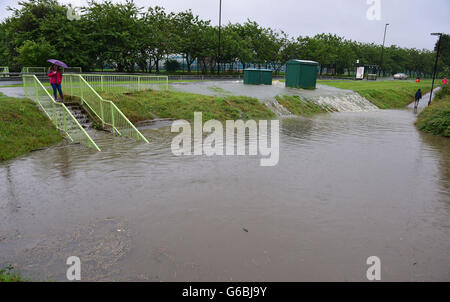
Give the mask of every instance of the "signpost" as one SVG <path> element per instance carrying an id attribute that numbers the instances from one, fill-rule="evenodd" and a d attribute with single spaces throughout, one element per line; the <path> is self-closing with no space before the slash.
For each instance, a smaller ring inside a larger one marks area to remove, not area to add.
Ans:
<path id="1" fill-rule="evenodd" d="M 357 67 L 356 78 L 358 80 L 363 80 L 364 78 L 365 67 Z"/>

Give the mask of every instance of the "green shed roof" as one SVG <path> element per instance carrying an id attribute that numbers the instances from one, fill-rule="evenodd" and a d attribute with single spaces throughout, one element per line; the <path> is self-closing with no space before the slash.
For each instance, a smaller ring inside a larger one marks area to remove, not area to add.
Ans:
<path id="1" fill-rule="evenodd" d="M 291 60 L 286 63 L 288 65 L 319 65 L 319 63 L 314 61 L 306 60 Z"/>
<path id="2" fill-rule="evenodd" d="M 244 71 L 258 71 L 269 72 L 273 72 L 272 70 L 268 69 L 264 69 L 250 68 L 246 68 L 248 69 L 244 69 Z"/>

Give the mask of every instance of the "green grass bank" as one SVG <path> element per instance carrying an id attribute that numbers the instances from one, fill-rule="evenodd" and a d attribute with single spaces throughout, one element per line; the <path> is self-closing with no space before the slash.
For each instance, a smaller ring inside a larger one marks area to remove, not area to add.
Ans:
<path id="1" fill-rule="evenodd" d="M 301 100 L 299 96 L 291 96 L 285 95 L 283 96 L 277 96 L 276 98 L 279 103 L 293 114 L 303 116 L 311 116 L 309 115 L 320 113 L 335 112 L 336 110 L 326 105 L 320 105 L 313 102 Z"/>
<path id="2" fill-rule="evenodd" d="M 128 93 L 102 93 L 101 95 L 104 99 L 113 101 L 125 115 L 129 118 L 132 123 L 159 118 L 166 118 L 192 120 L 194 112 L 202 112 L 204 121 L 213 119 L 222 121 L 242 119 L 244 120 L 255 119 L 255 120 L 276 118 L 275 114 L 263 104 L 254 98 L 241 96 L 226 96 L 220 97 L 169 91 L 146 90 L 148 91 Z"/>
<path id="3" fill-rule="evenodd" d="M 435 135 L 450 137 L 450 90 L 448 85 L 440 90 L 436 95 L 431 105 L 423 110 L 419 115 L 417 120 L 416 125 L 420 130 L 431 133 Z"/>
<path id="4" fill-rule="evenodd" d="M 393 81 L 395 80 L 387 81 L 319 81 L 320 84 L 326 85 L 342 89 L 352 90 L 364 97 L 381 109 L 396 109 L 405 107 L 414 101 L 416 91 L 420 88 L 424 94 L 428 93 L 431 89 L 431 81 L 427 80 L 420 83 L 409 81 Z"/>
<path id="5" fill-rule="evenodd" d="M 34 150 L 49 147 L 61 141 L 63 137 L 60 132 L 56 129 L 52 123 L 37 107 L 31 100 L 25 99 L 20 99 L 8 97 L 0 93 L 0 161 L 7 160 L 27 153 Z"/>

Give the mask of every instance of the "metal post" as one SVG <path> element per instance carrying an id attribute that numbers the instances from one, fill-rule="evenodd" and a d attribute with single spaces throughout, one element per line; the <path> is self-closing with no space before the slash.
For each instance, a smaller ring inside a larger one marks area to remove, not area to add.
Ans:
<path id="1" fill-rule="evenodd" d="M 80 74 L 79 76 L 79 83 L 80 89 L 81 103 L 83 106 L 83 101 L 84 97 L 82 84 L 84 84 L 82 80 L 82 78 Z"/>
<path id="2" fill-rule="evenodd" d="M 442 37 L 442 33 L 434 33 L 431 35 L 438 35 L 439 37 L 438 45 L 437 47 L 437 51 L 434 68 L 433 75 L 432 86 L 430 94 L 430 97 L 428 105 L 429 106 L 431 105 L 432 101 L 433 92 L 434 86 L 437 70 L 438 61 L 440 50 L 441 41 Z"/>
<path id="3" fill-rule="evenodd" d="M 100 101 L 101 116 L 102 124 L 102 128 L 104 128 L 104 116 L 103 103 L 104 102 Z"/>
<path id="4" fill-rule="evenodd" d="M 114 110 L 111 105 L 110 103 L 111 110 L 112 120 L 112 130 L 114 136 L 115 133 L 115 121 L 114 114 Z"/>
<path id="5" fill-rule="evenodd" d="M 64 119 L 64 130 L 67 134 L 67 121 L 66 112 L 64 109 L 63 113 Z"/>
<path id="6" fill-rule="evenodd" d="M 55 102 L 51 103 L 53 104 L 53 109 L 54 121 L 58 129 L 58 126 L 56 114 L 56 107 Z"/>
<path id="7" fill-rule="evenodd" d="M 27 87 L 26 78 L 24 77 L 22 78 L 25 92 L 25 97 L 28 97 L 27 92 Z"/>
<path id="8" fill-rule="evenodd" d="M 389 25 L 390 24 L 386 24 L 385 27 L 384 37 L 383 42 L 381 55 L 380 64 L 380 71 L 379 75 L 381 76 L 381 72 L 383 63 L 384 52 L 385 42 L 386 38 L 387 28 Z"/>
<path id="9" fill-rule="evenodd" d="M 39 101 L 39 97 L 37 85 L 36 79 L 34 79 L 35 93 L 35 95 L 37 103 L 41 103 Z"/>
<path id="10" fill-rule="evenodd" d="M 221 50 L 221 23 L 222 5 L 222 0 L 220 0 L 219 11 L 219 36 L 218 51 L 218 55 L 217 59 L 218 65 L 218 74 L 220 74 Z"/>

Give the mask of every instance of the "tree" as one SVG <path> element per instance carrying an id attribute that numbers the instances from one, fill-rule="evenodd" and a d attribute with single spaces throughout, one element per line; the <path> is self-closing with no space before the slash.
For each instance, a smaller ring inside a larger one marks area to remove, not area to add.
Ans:
<path id="1" fill-rule="evenodd" d="M 177 49 L 179 53 L 183 54 L 186 61 L 188 72 L 191 72 L 191 66 L 192 64 L 202 52 L 204 46 L 199 42 L 204 36 L 207 32 L 207 30 L 210 25 L 210 21 L 206 21 L 200 20 L 199 16 L 194 16 L 191 10 L 186 11 L 178 13 L 174 18 L 177 37 Z"/>
<path id="2" fill-rule="evenodd" d="M 86 37 L 94 42 L 92 46 L 92 50 L 97 56 L 97 60 L 102 67 L 106 63 L 113 64 L 117 66 L 118 71 L 134 71 L 135 63 L 139 56 L 139 31 L 138 20 L 141 14 L 141 9 L 137 7 L 133 1 L 128 0 L 123 4 L 115 4 L 110 1 L 99 3 L 90 0 L 88 8 L 84 8 L 86 13 L 85 17 L 89 23 L 89 32 Z"/>
<path id="3" fill-rule="evenodd" d="M 439 58 L 438 75 L 440 71 L 442 77 L 447 76 L 449 75 L 450 69 L 450 35 L 446 34 L 443 34 L 441 38 L 440 53 Z M 437 51 L 438 43 L 437 41 L 435 47 L 435 52 Z"/>
<path id="4" fill-rule="evenodd" d="M 180 69 L 181 65 L 177 60 L 166 60 L 164 64 L 165 70 L 169 72 L 174 73 Z"/>
<path id="5" fill-rule="evenodd" d="M 177 43 L 179 43 L 174 27 L 175 23 L 174 18 L 176 16 L 172 13 L 168 15 L 163 8 L 158 6 L 154 8 L 149 8 L 147 12 L 144 14 L 143 19 L 145 34 L 142 39 L 143 43 L 141 53 L 143 56 L 147 57 L 150 62 L 152 61 L 154 64 L 150 63 L 150 71 L 152 70 L 153 66 L 156 67 L 156 71 L 159 72 L 159 62 L 166 56 L 177 51 Z"/>
<path id="6" fill-rule="evenodd" d="M 17 62 L 23 66 L 44 66 L 48 65 L 47 60 L 56 56 L 57 52 L 54 46 L 50 45 L 51 44 L 44 40 L 38 40 L 38 42 L 30 41 L 25 41 L 22 46 L 17 49 L 18 55 L 16 58 Z"/>
<path id="7" fill-rule="evenodd" d="M 190 73 L 196 58 L 203 72 L 215 72 L 218 49 L 218 28 L 211 26 L 211 22 L 193 14 L 190 10 L 176 14 L 166 13 L 163 7 L 150 7 L 145 11 L 130 0 L 124 3 L 88 1 L 80 20 L 72 21 L 67 20 L 67 5 L 61 4 L 56 0 L 25 0 L 19 2 L 18 8 L 10 9 L 12 15 L 0 23 L 0 65 L 6 65 L 18 70 L 23 63 L 28 65 L 43 51 L 54 52 L 55 58 L 62 60 L 70 66 L 81 66 L 85 70 L 108 66 L 115 66 L 117 70 L 133 72 L 137 66 L 142 70 L 152 72 L 154 68 L 159 72 L 159 62 L 171 55 L 182 54 L 185 59 Z M 347 40 L 334 34 L 319 34 L 312 37 L 292 37 L 281 31 L 260 26 L 257 22 L 248 20 L 243 23 L 229 24 L 223 28 L 221 51 L 221 63 L 229 63 L 232 70 L 239 61 L 246 68 L 250 63 L 272 68 L 278 71 L 285 62 L 291 59 L 307 59 L 317 61 L 322 65 L 332 65 L 336 67 L 335 71 L 340 74 L 353 68 L 357 59 L 364 65 L 380 65 L 381 45 Z M 403 71 L 417 75 L 431 75 L 434 62 L 435 51 L 402 48 L 395 45 L 385 49 L 383 73 Z M 439 71 L 448 75 L 449 69 L 450 35 L 442 36 Z"/>
<path id="8" fill-rule="evenodd" d="M 202 45 L 202 47 L 197 54 L 198 63 L 201 67 L 203 75 L 206 73 L 208 69 L 213 73 L 215 72 L 217 56 L 217 50 L 218 32 L 216 28 L 209 26 L 203 29 L 199 38 L 198 43 Z"/>

